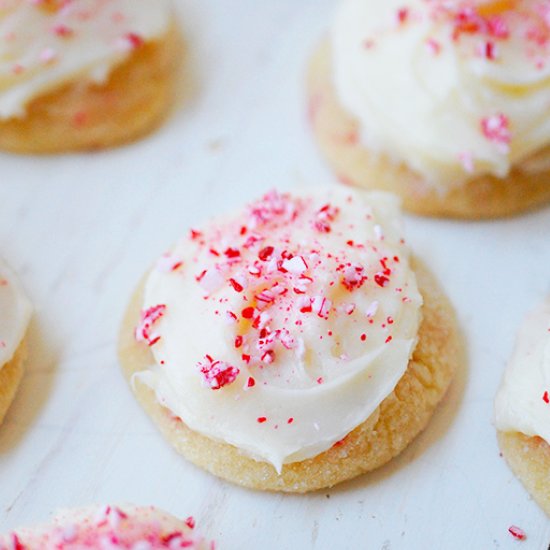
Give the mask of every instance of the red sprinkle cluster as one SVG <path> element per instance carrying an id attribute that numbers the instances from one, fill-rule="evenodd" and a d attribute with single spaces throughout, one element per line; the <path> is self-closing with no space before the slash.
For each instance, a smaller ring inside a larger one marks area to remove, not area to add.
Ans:
<path id="1" fill-rule="evenodd" d="M 394 264 L 399 263 L 399 257 L 380 257 L 378 266 L 366 266 L 347 260 L 349 249 L 364 249 L 368 247 L 381 256 L 374 244 L 353 242 L 340 233 L 335 236 L 342 244 L 342 250 L 334 253 L 323 248 L 323 236 L 334 231 L 333 224 L 341 214 L 337 207 L 329 203 L 312 212 L 305 201 L 272 190 L 250 206 L 242 220 L 203 231 L 192 230 L 188 238 L 196 247 L 196 256 L 189 264 L 198 262 L 203 268 L 198 270 L 195 280 L 205 294 L 204 299 L 216 302 L 215 314 L 236 328 L 233 343 L 234 349 L 239 351 L 241 361 L 247 366 L 262 369 L 274 364 L 278 354 L 286 350 L 293 350 L 297 356 L 304 352 L 300 337 L 303 326 L 315 318 L 325 321 L 340 314 L 365 316 L 364 322 L 372 324 L 377 307 L 376 302 L 365 312 L 360 311 L 352 301 L 335 305 L 331 290 L 344 289 L 350 297 L 367 283 L 376 287 L 387 288 L 390 284 Z M 206 361 L 198 362 L 198 368 L 210 388 L 217 390 L 236 381 L 240 369 L 206 355 Z M 298 244 L 292 238 L 293 227 L 312 228 L 320 236 L 311 242 Z M 237 295 L 241 307 L 227 307 L 228 300 L 219 296 L 218 291 L 224 288 Z M 251 376 L 243 384 L 245 390 L 254 387 L 257 381 Z M 329 330 L 321 333 L 319 338 L 339 338 Z M 323 276 L 322 288 L 315 284 L 318 276 Z M 277 233 L 277 239 L 270 238 L 273 232 Z M 389 334 L 386 343 L 392 342 Z M 378 240 L 384 240 L 381 232 Z M 383 328 L 390 325 L 383 322 Z"/>
<path id="2" fill-rule="evenodd" d="M 470 0 L 463 0 L 454 2 L 433 2 L 431 7 L 430 16 L 434 21 L 450 25 L 451 38 L 456 42 L 466 37 L 478 38 L 481 44 L 492 44 L 493 49 L 498 43 L 514 38 L 519 38 L 525 46 L 525 53 L 529 59 L 536 53 L 540 53 L 540 48 L 545 48 L 550 43 L 550 6 L 547 0 L 534 0 L 522 3 L 513 0 L 497 2 L 489 2 L 483 3 Z M 487 58 L 492 60 L 490 52 Z M 398 19 L 400 14 L 402 10 L 398 10 Z"/>
<path id="3" fill-rule="evenodd" d="M 151 330 L 157 321 L 164 316 L 166 309 L 166 305 L 162 304 L 153 306 L 141 312 L 140 322 L 135 330 L 135 337 L 137 341 L 144 341 L 150 346 L 154 345 L 161 339 L 160 335 L 152 334 Z"/>
<path id="4" fill-rule="evenodd" d="M 514 538 L 522 541 L 527 539 L 526 534 L 524 530 L 516 526 L 513 525 L 508 528 L 509 533 L 512 535 L 513 539 Z"/>
<path id="5" fill-rule="evenodd" d="M 508 38 L 509 34 L 509 30 L 507 22 L 502 16 L 497 14 L 485 15 L 483 11 L 477 6 L 471 2 L 458 3 L 458 8 L 452 8 L 446 7 L 452 20 L 453 24 L 452 36 L 454 40 L 459 40 L 462 35 L 478 35 L 497 40 L 502 40 Z"/>
<path id="6" fill-rule="evenodd" d="M 338 208 L 334 207 L 329 204 L 327 204 L 322 207 L 317 212 L 313 221 L 313 225 L 316 230 L 321 233 L 330 233 L 331 229 L 330 222 L 334 221 L 339 213 Z"/>
<path id="7" fill-rule="evenodd" d="M 217 390 L 235 381 L 240 371 L 239 369 L 222 361 L 218 361 L 207 355 L 205 358 L 207 362 L 199 362 L 197 366 L 202 374 L 207 385 L 213 390 Z"/>

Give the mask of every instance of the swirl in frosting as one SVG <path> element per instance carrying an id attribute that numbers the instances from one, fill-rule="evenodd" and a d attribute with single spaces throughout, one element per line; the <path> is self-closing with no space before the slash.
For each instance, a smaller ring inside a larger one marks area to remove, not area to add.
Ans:
<path id="1" fill-rule="evenodd" d="M 0 0 L 0 120 L 24 116 L 26 105 L 35 98 L 81 79 L 100 84 L 106 81 L 112 69 L 129 57 L 133 51 L 145 42 L 162 37 L 170 25 L 171 12 L 169 0 Z"/>
<path id="2" fill-rule="evenodd" d="M 31 312 L 31 306 L 23 291 L 21 286 L 12 270 L 4 263 L 0 259 L 0 369 L 12 359 L 24 336 L 29 323 Z"/>
<path id="3" fill-rule="evenodd" d="M 498 430 L 506 432 L 518 432 L 528 436 L 539 436 L 550 445 L 550 297 L 540 307 L 528 316 L 519 333 L 514 352 L 505 373 L 495 401 L 495 423 Z"/>
<path id="4" fill-rule="evenodd" d="M 359 121 L 363 143 L 374 154 L 383 154 L 396 163 L 403 162 L 442 190 L 476 175 L 487 174 L 505 178 L 513 166 L 521 165 L 526 170 L 547 170 L 549 163 L 547 148 L 550 143 L 550 2 L 543 0 L 444 1 L 440 0 L 345 0 L 338 13 L 332 33 L 332 49 L 336 91 L 342 105 Z"/>
<path id="5" fill-rule="evenodd" d="M 333 189 L 311 194 L 281 194 L 273 191 L 237 214 L 194 231 L 160 260 L 147 279 L 142 315 L 135 337 L 150 346 L 156 363 L 137 376 L 155 390 L 158 401 L 192 429 L 211 438 L 234 445 L 256 459 L 271 463 L 279 472 L 283 464 L 311 458 L 330 448 L 370 416 L 403 376 L 416 343 L 422 301 L 402 236 L 398 207 L 394 197 L 381 193 L 363 193 Z"/>

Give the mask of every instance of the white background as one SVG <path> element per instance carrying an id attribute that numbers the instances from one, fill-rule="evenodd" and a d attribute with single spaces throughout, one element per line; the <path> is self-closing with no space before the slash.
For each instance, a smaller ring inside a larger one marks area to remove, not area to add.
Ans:
<path id="1" fill-rule="evenodd" d="M 437 549 L 546 548 L 550 539 L 550 525 L 499 457 L 492 420 L 492 401 L 522 316 L 550 291 L 550 209 L 503 222 L 469 223 L 406 218 L 407 232 L 415 251 L 432 267 L 455 304 L 463 331 L 469 360 L 426 432 L 404 453 L 381 470 L 330 490 L 306 496 L 255 493 L 234 487 L 199 470 L 174 453 L 136 403 L 118 370 L 115 348 L 118 327 L 126 303 L 139 278 L 153 260 L 190 227 L 276 186 L 285 189 L 335 182 L 314 147 L 304 115 L 304 72 L 309 53 L 329 26 L 334 0 L 177 0 L 189 48 L 192 92 L 158 134 L 134 145 L 105 153 L 41 158 L 0 155 L 0 252 L 20 275 L 36 309 L 30 332 L 31 353 L 26 377 L 0 433 L 0 530 L 44 520 L 54 509 L 100 503 L 154 504 L 180 516 L 195 515 L 200 529 L 219 541 L 219 549 L 277 548 Z M 525 529 L 528 541 L 515 542 L 506 530 L 513 523 Z"/>

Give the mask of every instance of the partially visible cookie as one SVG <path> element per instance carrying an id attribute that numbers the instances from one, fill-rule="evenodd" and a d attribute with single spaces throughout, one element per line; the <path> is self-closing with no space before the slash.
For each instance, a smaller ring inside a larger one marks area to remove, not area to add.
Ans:
<path id="1" fill-rule="evenodd" d="M 178 63 L 181 56 L 181 45 L 170 0 L 115 0 L 107 3 L 88 0 L 67 3 L 46 1 L 32 2 L 17 0 L 0 9 L 0 34 L 11 38 L 0 43 L 0 73 L 4 79 L 0 92 L 0 149 L 21 153 L 51 153 L 98 149 L 119 145 L 137 139 L 155 128 L 163 119 L 172 104 Z"/>
<path id="2" fill-rule="evenodd" d="M 0 424 L 4 418 L 8 409 L 14 398 L 23 375 L 23 367 L 26 356 L 25 336 L 30 319 L 31 311 L 30 305 L 21 286 L 12 270 L 0 259 Z"/>
<path id="3" fill-rule="evenodd" d="M 329 487 L 380 466 L 401 452 L 425 426 L 447 389 L 457 368 L 459 346 L 454 312 L 430 273 L 415 262 L 409 267 L 408 253 L 402 242 L 393 197 L 340 190 L 329 190 L 308 195 L 269 194 L 229 221 L 223 220 L 196 231 L 162 259 L 133 297 L 122 324 L 119 353 L 123 372 L 143 407 L 177 451 L 197 465 L 229 481 L 254 489 L 303 492 Z"/>
<path id="4" fill-rule="evenodd" d="M 510 467 L 544 511 L 550 516 L 550 327 L 550 298 L 545 303 L 527 317 L 519 333 L 514 352 L 506 370 L 495 401 L 495 421 L 498 432 L 498 440 L 503 455 Z"/>
<path id="5" fill-rule="evenodd" d="M 64 511 L 56 515 L 50 523 L 33 527 L 21 528 L 0 537 L 0 550 L 80 550 L 84 549 L 101 550 L 108 548 L 114 550 L 156 550 L 167 549 L 214 550 L 214 545 L 195 532 L 195 522 L 192 517 L 182 520 L 154 507 L 125 506 L 106 506 Z"/>
<path id="6" fill-rule="evenodd" d="M 22 342 L 12 358 L 0 368 L 0 423 L 3 421 L 12 402 L 15 397 L 18 388 L 22 379 L 24 371 L 24 366 L 27 354 L 26 345 Z"/>
<path id="7" fill-rule="evenodd" d="M 503 455 L 511 469 L 543 510 L 550 516 L 550 445 L 542 438 L 535 436 L 527 436 L 518 432 L 506 432 L 498 431 L 498 438 L 499 446 Z"/>
<path id="8" fill-rule="evenodd" d="M 493 2 L 493 12 L 482 6 L 465 7 L 459 2 L 449 6 L 417 0 L 404 4 L 399 0 L 343 0 L 329 38 L 315 52 L 309 68 L 307 81 L 310 119 L 319 147 L 341 181 L 362 187 L 394 192 L 402 198 L 405 209 L 421 215 L 467 218 L 490 218 L 514 214 L 550 201 L 550 136 L 544 124 L 548 117 L 550 65 L 541 61 L 549 56 L 549 41 L 536 43 L 527 38 L 538 29 L 547 29 L 547 23 L 540 17 L 542 1 Z M 490 58 L 480 51 L 482 44 L 489 48 Z M 494 34 L 496 27 L 507 32 L 499 36 Z"/>

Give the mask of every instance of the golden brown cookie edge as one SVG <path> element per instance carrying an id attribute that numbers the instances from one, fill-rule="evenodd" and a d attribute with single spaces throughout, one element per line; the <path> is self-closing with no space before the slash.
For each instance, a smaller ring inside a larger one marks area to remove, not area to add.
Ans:
<path id="1" fill-rule="evenodd" d="M 453 309 L 431 274 L 417 263 L 415 269 L 424 299 L 423 319 L 419 333 L 419 341 L 406 372 L 395 389 L 372 415 L 338 444 L 314 458 L 284 466 L 280 476 L 269 463 L 260 462 L 246 456 L 234 446 L 216 441 L 191 430 L 180 420 L 172 417 L 169 411 L 159 404 L 153 391 L 144 384 L 132 379 L 133 375 L 152 364 L 153 358 L 149 348 L 134 341 L 134 331 L 142 305 L 143 282 L 134 294 L 123 320 L 119 341 L 119 358 L 123 373 L 138 400 L 165 437 L 179 453 L 196 465 L 226 480 L 253 489 L 302 493 L 332 486 L 382 466 L 398 454 L 425 428 L 437 405 L 444 396 L 459 365 L 460 349 L 459 334 Z"/>

